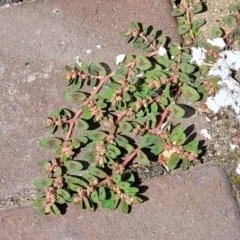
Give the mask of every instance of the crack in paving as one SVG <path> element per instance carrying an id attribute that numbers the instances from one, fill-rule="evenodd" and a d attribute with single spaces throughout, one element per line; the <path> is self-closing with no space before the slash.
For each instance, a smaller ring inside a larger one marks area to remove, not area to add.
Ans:
<path id="1" fill-rule="evenodd" d="M 11 207 L 18 207 L 23 205 L 27 205 L 31 203 L 36 199 L 38 194 L 39 194 L 40 190 L 36 189 L 29 189 L 21 193 L 17 193 L 13 195 L 8 196 L 0 198 L 0 210 L 3 209 Z"/>

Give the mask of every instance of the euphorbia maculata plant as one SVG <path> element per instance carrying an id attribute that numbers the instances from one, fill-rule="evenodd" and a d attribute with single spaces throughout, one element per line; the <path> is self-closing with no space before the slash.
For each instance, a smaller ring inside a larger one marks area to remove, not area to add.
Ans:
<path id="1" fill-rule="evenodd" d="M 53 136 L 44 138 L 40 142 L 41 146 L 55 151 L 57 156 L 39 162 L 48 176 L 37 179 L 33 184 L 42 191 L 32 205 L 40 208 L 39 214 L 61 214 L 67 203 L 71 202 L 93 212 L 100 205 L 104 208 L 115 209 L 120 205 L 123 212 L 128 213 L 133 204 L 143 202 L 135 175 L 128 169 L 134 160 L 141 164 L 145 164 L 149 161 L 159 161 L 168 172 L 178 167 L 187 170 L 200 153 L 199 142 L 188 137 L 181 125 L 166 127 L 169 114 L 176 118 L 182 118 L 185 114 L 184 106 L 178 104 L 178 98 L 182 95 L 187 101 L 196 102 L 216 93 L 219 87 L 217 77 L 211 78 L 203 77 L 209 70 L 208 64 L 199 67 L 191 62 L 191 48 L 169 41 L 168 37 L 161 35 L 153 27 L 134 22 L 121 35 L 127 38 L 127 42 L 132 42 L 134 48 L 144 50 L 142 55 L 124 54 L 117 56 L 116 63 L 116 70 L 108 73 L 102 64 L 94 61 L 89 64 L 83 62 L 72 67 L 66 65 L 66 73 L 63 78 L 66 85 L 69 89 L 64 92 L 65 99 L 77 105 L 79 109 L 75 112 L 65 108 L 53 110 L 53 116 L 47 119 L 47 126 Z M 203 9 L 198 7 L 191 11 L 187 2 L 183 0 L 184 4 L 179 10 L 173 10 L 172 15 L 180 16 L 187 13 L 187 20 L 190 13 L 196 13 Z M 64 138 L 56 137 L 55 133 L 61 129 L 67 134 Z M 181 35 L 187 33 L 191 28 L 183 32 L 183 27 L 179 30 Z M 196 38 L 193 30 L 190 35 L 194 42 Z M 195 29 L 202 24 L 194 25 Z"/>

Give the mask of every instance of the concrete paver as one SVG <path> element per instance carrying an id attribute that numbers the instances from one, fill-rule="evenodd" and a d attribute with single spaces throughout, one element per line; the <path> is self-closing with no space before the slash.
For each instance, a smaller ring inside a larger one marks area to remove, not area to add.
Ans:
<path id="1" fill-rule="evenodd" d="M 132 50 L 132 46 L 127 46 L 119 33 L 133 21 L 137 21 L 151 25 L 151 24 L 177 41 L 178 37 L 175 30 L 172 26 L 176 21 L 168 15 L 171 7 L 169 2 L 154 0 L 145 1 L 133 0 L 120 1 L 70 0 L 40 0 L 33 2 L 25 3 L 0 10 L 0 23 L 0 37 L 1 41 L 0 48 L 0 144 L 1 148 L 0 167 L 0 198 L 5 196 L 23 192 L 32 187 L 32 182 L 41 174 L 41 170 L 36 163 L 52 154 L 39 147 L 39 139 L 49 135 L 45 127 L 45 118 L 52 115 L 52 110 L 61 107 L 72 107 L 63 98 L 64 85 L 61 79 L 66 64 L 75 64 L 75 56 L 79 56 L 81 60 L 88 63 L 93 60 L 105 62 L 112 66 L 116 55 Z M 91 50 L 91 54 L 86 54 L 87 50 Z M 101 49 L 97 48 L 97 44 L 101 46 Z"/>
<path id="2" fill-rule="evenodd" d="M 198 166 L 187 172 L 170 176 L 171 175 L 149 180 L 142 184 L 149 187 L 145 193 L 149 200 L 141 204 L 133 206 L 132 212 L 128 215 L 125 215 L 118 210 L 112 211 L 99 208 L 94 214 L 85 210 L 75 211 L 75 208 L 70 207 L 65 215 L 58 217 L 50 215 L 40 217 L 36 215 L 36 210 L 28 206 L 10 209 L 0 210 L 0 223 L 1 221 L 0 233 L 1 239 L 8 240 L 32 240 L 30 239 L 53 240 L 91 240 L 99 239 L 130 240 L 147 240 L 145 239 L 157 240 L 161 239 L 180 240 L 192 239 L 197 240 L 211 240 L 215 239 L 228 240 L 235 240 L 239 239 L 240 233 L 240 218 L 239 209 L 236 200 L 233 196 L 228 178 L 225 172 L 221 167 L 215 165 L 207 164 L 202 166 Z"/>

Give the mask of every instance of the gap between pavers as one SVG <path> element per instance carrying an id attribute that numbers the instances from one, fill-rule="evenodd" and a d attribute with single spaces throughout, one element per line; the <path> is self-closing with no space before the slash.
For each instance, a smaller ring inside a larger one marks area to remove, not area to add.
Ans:
<path id="1" fill-rule="evenodd" d="M 0 233 L 1 239 L 8 240 L 16 239 L 23 240 L 39 239 L 44 240 L 93 240 L 97 239 L 122 240 L 157 240 L 161 239 L 180 240 L 192 239 L 197 240 L 211 240 L 215 239 L 228 240 L 235 240 L 239 239 L 240 233 L 240 215 L 238 206 L 225 171 L 219 166 L 211 164 L 204 164 L 204 165 L 193 168 L 187 172 L 158 178 L 145 181 L 142 186 L 149 186 L 144 195 L 150 198 L 142 204 L 134 205 L 132 211 L 129 215 L 124 215 L 119 209 L 114 211 L 99 208 L 93 213 L 83 209 L 77 210 L 73 207 L 69 208 L 66 214 L 59 217 L 51 215 L 45 216 L 37 216 L 37 210 L 27 206 L 19 207 L 0 211 L 0 223 L 1 221 Z"/>

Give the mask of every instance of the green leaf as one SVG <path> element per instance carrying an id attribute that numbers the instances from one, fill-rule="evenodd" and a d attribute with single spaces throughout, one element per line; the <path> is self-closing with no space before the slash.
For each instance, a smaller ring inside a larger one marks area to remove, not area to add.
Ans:
<path id="1" fill-rule="evenodd" d="M 106 199 L 106 191 L 104 187 L 102 186 L 100 187 L 99 188 L 99 192 L 98 190 L 99 194 L 99 200 L 102 201 Z"/>
<path id="2" fill-rule="evenodd" d="M 175 169 L 180 159 L 179 154 L 177 153 L 173 153 L 170 158 L 168 162 L 168 169 L 171 170 Z"/>
<path id="3" fill-rule="evenodd" d="M 182 171 L 186 171 L 190 166 L 190 162 L 185 156 L 182 160 L 182 166 L 181 164 Z"/>
<path id="4" fill-rule="evenodd" d="M 195 102 L 199 100 L 200 98 L 200 96 L 198 92 L 193 88 L 189 86 L 183 86 L 182 89 L 182 94 L 186 100 L 193 102 Z"/>
<path id="5" fill-rule="evenodd" d="M 121 174 L 121 181 L 126 181 L 132 184 L 136 181 L 135 180 L 134 174 L 130 171 L 127 171 Z"/>
<path id="6" fill-rule="evenodd" d="M 151 62 L 145 57 L 140 55 L 136 57 L 136 67 L 139 69 L 144 71 L 149 69 L 149 67 L 150 69 L 152 65 Z"/>
<path id="7" fill-rule="evenodd" d="M 70 197 L 70 195 L 66 190 L 62 189 L 57 189 L 57 194 L 61 196 L 66 200 L 68 200 Z"/>
<path id="8" fill-rule="evenodd" d="M 237 26 L 237 20 L 236 16 L 228 15 L 230 16 L 226 16 L 222 18 L 222 21 L 226 24 L 230 26 Z"/>
<path id="9" fill-rule="evenodd" d="M 108 199 L 107 200 L 103 200 L 102 203 L 102 208 L 109 208 L 110 206 L 111 201 Z"/>
<path id="10" fill-rule="evenodd" d="M 172 56 L 176 57 L 181 53 L 181 49 L 180 49 L 176 47 L 173 47 L 169 49 L 169 52 Z"/>
<path id="11" fill-rule="evenodd" d="M 142 203 L 143 202 L 143 198 L 142 200 L 139 196 L 133 196 L 134 200 L 133 199 L 133 204 Z"/>
<path id="12" fill-rule="evenodd" d="M 38 188 L 42 188 L 40 189 L 50 187 L 53 183 L 53 178 L 42 177 L 44 178 L 40 178 L 36 180 L 35 180 L 33 184 Z"/>
<path id="13" fill-rule="evenodd" d="M 56 202 L 60 204 L 62 204 L 66 203 L 65 199 L 61 196 L 59 195 L 57 195 L 56 198 Z"/>
<path id="14" fill-rule="evenodd" d="M 117 184 L 121 181 L 121 175 L 119 174 L 113 174 L 112 177 L 113 181 Z"/>
<path id="15" fill-rule="evenodd" d="M 78 185 L 71 183 L 69 183 L 68 186 L 69 189 L 76 192 L 79 191 L 77 190 L 82 188 Z"/>
<path id="16" fill-rule="evenodd" d="M 179 145 L 183 144 L 186 140 L 186 133 L 185 135 L 184 130 L 182 126 L 181 125 L 177 125 L 171 132 L 171 134 L 169 136 L 167 140 L 174 143 L 174 145 Z"/>
<path id="17" fill-rule="evenodd" d="M 171 69 L 177 65 L 175 61 L 171 60 L 165 60 L 165 65 L 163 65 L 167 68 L 170 68 Z"/>
<path id="18" fill-rule="evenodd" d="M 45 209 L 45 207 L 41 208 L 38 212 L 38 215 L 41 216 L 45 215 L 46 214 Z"/>
<path id="19" fill-rule="evenodd" d="M 106 135 L 107 134 L 101 131 L 95 130 L 91 130 L 87 132 L 87 137 L 91 140 L 95 142 L 98 142 L 104 140 L 104 139 Z"/>
<path id="20" fill-rule="evenodd" d="M 32 202 L 32 206 L 35 207 L 42 207 L 44 202 L 45 202 L 45 198 L 39 198 L 41 199 L 37 199 Z"/>
<path id="21" fill-rule="evenodd" d="M 98 203 L 99 201 L 98 194 L 97 190 L 94 190 L 90 195 L 91 198 L 94 203 Z"/>
<path id="22" fill-rule="evenodd" d="M 146 154 L 144 152 L 140 150 L 138 150 L 137 153 L 137 158 L 140 163 L 144 164 L 148 162 L 148 158 Z"/>
<path id="23" fill-rule="evenodd" d="M 116 196 L 113 192 L 111 196 L 111 197 L 109 201 L 110 201 L 110 207 L 109 205 L 110 210 L 115 210 L 117 208 L 119 201 L 116 197 Z"/>
<path id="24" fill-rule="evenodd" d="M 60 119 L 61 119 L 61 117 L 60 113 L 62 109 L 54 109 L 53 114 L 55 118 Z"/>
<path id="25" fill-rule="evenodd" d="M 112 158 L 110 159 L 115 159 L 117 156 L 114 152 L 108 149 L 105 155 L 108 157 Z"/>
<path id="26" fill-rule="evenodd" d="M 88 67 L 86 63 L 82 62 L 80 67 L 81 69 L 84 73 L 88 73 L 89 71 L 88 72 Z"/>
<path id="27" fill-rule="evenodd" d="M 179 35 L 183 35 L 187 33 L 191 28 L 191 26 L 189 25 L 180 25 L 177 29 L 177 31 Z"/>
<path id="28" fill-rule="evenodd" d="M 198 20 L 194 20 L 192 23 L 192 28 L 194 29 L 198 29 L 206 23 L 206 20 L 204 19 L 196 19 Z"/>
<path id="29" fill-rule="evenodd" d="M 193 14 L 195 14 L 199 13 L 203 10 L 203 6 L 202 2 L 200 2 L 196 4 L 190 8 L 190 12 Z"/>
<path id="30" fill-rule="evenodd" d="M 122 144 L 121 147 L 125 149 L 128 153 L 131 153 L 133 150 L 134 149 L 132 145 L 128 144 Z"/>
<path id="31" fill-rule="evenodd" d="M 165 45 L 167 41 L 167 37 L 163 35 L 161 35 L 161 36 L 157 38 L 158 43 L 160 46 L 164 46 Z"/>
<path id="32" fill-rule="evenodd" d="M 117 156 L 121 155 L 121 152 L 118 147 L 117 147 L 112 144 L 108 144 L 107 146 L 107 150 L 110 150 L 114 152 Z"/>
<path id="33" fill-rule="evenodd" d="M 124 191 L 126 193 L 138 193 L 139 192 L 139 188 L 135 187 L 128 187 L 130 188 L 125 188 Z"/>
<path id="34" fill-rule="evenodd" d="M 91 150 L 93 151 L 86 152 L 83 157 L 86 159 L 88 159 L 90 163 L 91 163 L 95 162 L 96 156 L 96 152 L 97 154 L 96 150 Z"/>
<path id="35" fill-rule="evenodd" d="M 131 28 L 134 29 L 139 30 L 140 28 L 139 24 L 138 23 L 133 21 L 131 24 Z"/>
<path id="36" fill-rule="evenodd" d="M 146 134 L 142 137 L 140 141 L 140 145 L 142 148 L 151 146 L 155 141 L 156 143 L 157 137 L 155 135 L 148 133 Z"/>
<path id="37" fill-rule="evenodd" d="M 181 63 L 180 66 L 182 72 L 189 74 L 193 73 L 195 69 L 195 66 L 190 64 L 185 63 Z"/>
<path id="38" fill-rule="evenodd" d="M 92 202 L 91 199 L 90 199 L 87 197 L 86 197 L 83 199 L 85 207 L 90 211 L 94 211 L 94 207 Z"/>
<path id="39" fill-rule="evenodd" d="M 64 176 L 65 179 L 68 185 L 71 184 L 78 185 L 80 185 L 76 187 L 80 188 L 80 186 L 83 187 L 87 187 L 88 184 L 86 184 L 88 183 L 76 177 L 70 176 Z"/>
<path id="40" fill-rule="evenodd" d="M 120 135 L 117 135 L 116 139 L 115 137 L 115 140 L 118 144 L 120 146 L 127 144 L 128 142 L 127 138 L 124 137 Z"/>
<path id="41" fill-rule="evenodd" d="M 91 74 L 94 75 L 104 76 L 106 75 L 106 71 L 102 65 L 99 63 L 94 61 L 90 63 L 89 68 Z"/>
<path id="42" fill-rule="evenodd" d="M 49 137 L 45 138 L 40 141 L 40 145 L 45 148 L 57 148 L 62 145 L 62 140 L 58 138 L 52 137 Z"/>
<path id="43" fill-rule="evenodd" d="M 238 26 L 234 29 L 233 33 L 234 37 L 234 40 L 240 40 L 240 26 Z"/>
<path id="44" fill-rule="evenodd" d="M 56 205 L 57 204 L 52 204 L 52 206 L 51 206 L 53 211 L 55 215 L 61 215 L 61 212 Z"/>
<path id="45" fill-rule="evenodd" d="M 122 189 L 125 189 L 130 187 L 132 185 L 128 182 L 120 182 L 116 185 L 118 186 Z"/>
<path id="46" fill-rule="evenodd" d="M 186 11 L 185 12 L 185 8 L 177 8 L 175 9 L 170 12 L 171 16 L 176 17 L 182 16 Z"/>
<path id="47" fill-rule="evenodd" d="M 163 152 L 164 148 L 164 140 L 160 139 L 159 139 L 157 143 L 153 146 L 151 148 L 151 152 L 155 155 L 157 156 L 158 155 L 162 152 Z"/>
<path id="48" fill-rule="evenodd" d="M 199 142 L 197 140 L 193 140 L 187 144 L 183 146 L 183 149 L 188 152 L 195 153 L 197 153 L 198 147 Z"/>
<path id="49" fill-rule="evenodd" d="M 67 65 L 66 64 L 65 69 L 70 72 L 71 72 L 73 68 Z"/>
<path id="50" fill-rule="evenodd" d="M 184 109 L 174 103 L 170 103 L 168 107 L 168 108 L 173 115 L 173 116 L 177 118 L 181 118 L 183 117 L 185 113 Z"/>
<path id="51" fill-rule="evenodd" d="M 239 12 L 240 10 L 240 3 L 233 3 L 235 4 L 230 4 L 228 8 L 229 10 L 235 12 Z"/>
<path id="52" fill-rule="evenodd" d="M 82 119 L 77 119 L 75 122 L 77 128 L 83 130 L 87 130 L 89 127 L 88 123 Z"/>
<path id="53" fill-rule="evenodd" d="M 82 107 L 83 112 L 82 113 L 82 118 L 88 120 L 92 118 L 93 116 L 91 112 L 91 108 L 90 110 L 89 106 L 86 105 Z"/>
<path id="54" fill-rule="evenodd" d="M 105 178 L 107 175 L 104 171 L 99 168 L 93 166 L 89 166 L 88 168 L 88 172 L 93 175 L 100 178 Z"/>
<path id="55" fill-rule="evenodd" d="M 64 92 L 64 95 L 65 99 L 72 103 L 78 103 L 83 102 L 86 98 L 86 94 L 82 92 L 76 91 L 75 91 L 68 90 Z"/>
<path id="56" fill-rule="evenodd" d="M 211 33 L 213 38 L 219 38 L 223 36 L 223 30 L 219 27 L 212 27 Z"/>
<path id="57" fill-rule="evenodd" d="M 129 206 L 124 199 L 121 199 L 121 207 L 122 211 L 124 214 L 128 214 L 129 210 Z"/>
<path id="58" fill-rule="evenodd" d="M 91 174 L 87 173 L 86 173 L 81 176 L 89 182 L 89 183 L 95 181 L 97 182 L 98 180 L 96 177 Z"/>
<path id="59" fill-rule="evenodd" d="M 51 162 L 51 159 L 47 159 L 45 160 L 40 160 L 42 161 L 38 162 L 38 165 L 43 167 L 47 165 Z"/>
<path id="60" fill-rule="evenodd" d="M 188 75 L 188 74 L 181 72 L 179 72 L 180 78 L 179 80 L 184 83 L 189 83 L 191 80 L 189 76 Z"/>
<path id="61" fill-rule="evenodd" d="M 73 172 L 80 171 L 83 169 L 83 165 L 80 163 L 76 161 L 66 161 L 65 164 L 65 166 L 69 172 Z"/>
<path id="62" fill-rule="evenodd" d="M 142 38 L 138 37 L 133 44 L 133 47 L 136 49 L 142 48 L 140 49 L 144 48 L 144 40 Z"/>
<path id="63" fill-rule="evenodd" d="M 121 131 L 122 132 L 131 132 L 133 128 L 131 123 L 124 121 L 120 121 L 119 124 L 119 128 Z"/>

